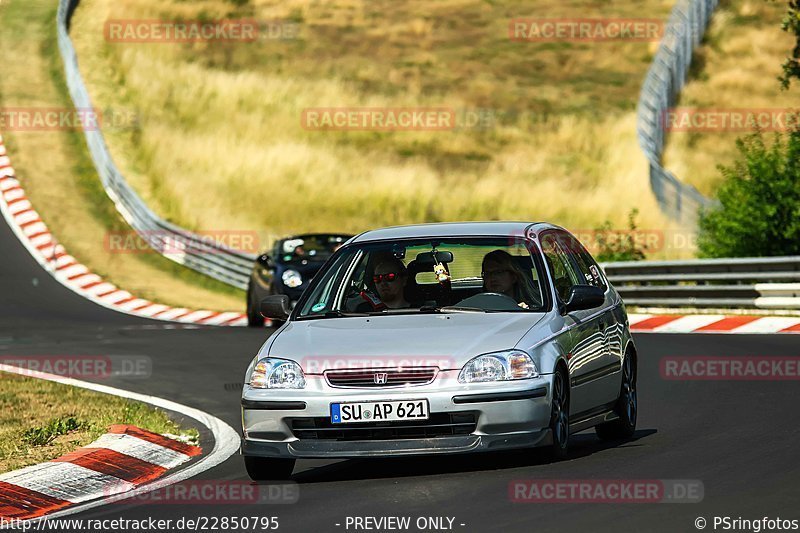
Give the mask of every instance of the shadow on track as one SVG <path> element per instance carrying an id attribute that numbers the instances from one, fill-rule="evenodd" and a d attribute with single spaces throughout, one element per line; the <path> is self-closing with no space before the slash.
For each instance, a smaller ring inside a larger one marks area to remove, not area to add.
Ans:
<path id="1" fill-rule="evenodd" d="M 384 478 L 426 476 L 453 473 L 508 469 L 549 465 L 556 463 L 545 448 L 536 448 L 471 454 L 385 458 L 351 459 L 299 472 L 291 478 L 298 483 L 304 484 Z M 616 441 L 602 441 L 592 433 L 587 432 L 572 436 L 570 442 L 570 457 L 568 461 L 578 460 L 596 453 L 619 447 L 642 446 L 638 441 L 656 433 L 656 429 L 637 430 L 631 439 Z"/>

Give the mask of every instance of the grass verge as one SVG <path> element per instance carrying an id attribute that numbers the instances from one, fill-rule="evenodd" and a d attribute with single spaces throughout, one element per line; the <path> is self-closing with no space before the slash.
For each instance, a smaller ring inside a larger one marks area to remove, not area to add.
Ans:
<path id="1" fill-rule="evenodd" d="M 304 231 L 360 231 L 381 225 L 459 220 L 508 219 L 547 220 L 575 229 L 594 227 L 607 219 L 622 229 L 632 206 L 640 207 L 642 228 L 668 228 L 649 191 L 646 163 L 635 136 L 635 110 L 639 89 L 657 44 L 644 42 L 511 42 L 507 24 L 514 17 L 565 18 L 653 18 L 665 20 L 673 3 L 656 0 L 627 4 L 602 1 L 465 0 L 392 2 L 228 0 L 83 0 L 74 15 L 72 33 L 87 85 L 99 107 L 134 112 L 137 125 L 108 132 L 109 147 L 130 183 L 158 213 L 192 229 L 253 229 L 265 236 Z M 262 39 L 256 42 L 170 43 L 107 42 L 103 30 L 108 19 L 211 20 L 245 18 L 288 21 L 299 26 L 297 39 Z M 447 131 L 317 131 L 302 127 L 302 110 L 317 107 L 448 107 L 459 116 L 485 112 L 489 123 Z"/>
<path id="2" fill-rule="evenodd" d="M 106 432 L 109 426 L 115 424 L 131 424 L 156 433 L 183 435 L 195 440 L 199 437 L 196 428 L 182 429 L 162 411 L 142 403 L 103 394 L 58 383 L 0 372 L 0 473 L 14 470 L 56 458 L 75 449 L 88 444 Z"/>
<path id="3" fill-rule="evenodd" d="M 678 106 L 701 110 L 754 109 L 797 109 L 797 87 L 783 91 L 777 78 L 781 73 L 781 65 L 794 46 L 793 38 L 781 29 L 781 21 L 787 7 L 785 2 L 768 2 L 752 0 L 726 0 L 721 3 L 715 14 L 703 44 L 695 53 L 690 80 L 682 91 Z M 747 132 L 705 131 L 673 132 L 668 135 L 664 158 L 665 166 L 680 179 L 694 185 L 704 194 L 711 196 L 722 178 L 717 165 L 730 166 L 737 157 L 735 138 L 745 136 Z"/>
<path id="4" fill-rule="evenodd" d="M 2 133 L 19 178 L 33 204 L 53 233 L 71 254 L 97 274 L 138 296 L 169 305 L 220 310 L 241 310 L 244 306 L 243 292 L 182 267 L 154 253 L 134 254 L 113 252 L 105 246 L 109 232 L 129 230 L 104 192 L 89 156 L 82 132 L 69 130 L 49 131 L 24 131 L 5 128 Z M 0 54 L 3 58 L 4 75 L 0 77 L 0 101 L 5 108 L 71 108 L 56 40 L 55 19 L 57 3 L 50 0 L 6 0 L 0 4 Z"/>

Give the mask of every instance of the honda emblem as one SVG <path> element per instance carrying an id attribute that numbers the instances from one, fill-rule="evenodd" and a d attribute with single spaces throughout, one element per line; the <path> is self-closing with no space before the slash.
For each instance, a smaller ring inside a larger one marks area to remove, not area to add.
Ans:
<path id="1" fill-rule="evenodd" d="M 388 377 L 387 373 L 375 373 L 374 376 L 374 380 L 375 384 L 381 385 L 387 383 L 387 377 Z"/>

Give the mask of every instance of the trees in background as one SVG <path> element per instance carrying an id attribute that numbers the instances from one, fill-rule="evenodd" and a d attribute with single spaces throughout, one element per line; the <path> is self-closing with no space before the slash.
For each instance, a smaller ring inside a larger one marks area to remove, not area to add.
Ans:
<path id="1" fill-rule="evenodd" d="M 800 129 L 786 134 L 776 134 L 772 144 L 768 144 L 760 132 L 738 140 L 739 158 L 731 167 L 719 167 L 725 178 L 717 193 L 719 205 L 702 213 L 699 220 L 698 246 L 701 257 L 730 257 L 800 255 Z"/>

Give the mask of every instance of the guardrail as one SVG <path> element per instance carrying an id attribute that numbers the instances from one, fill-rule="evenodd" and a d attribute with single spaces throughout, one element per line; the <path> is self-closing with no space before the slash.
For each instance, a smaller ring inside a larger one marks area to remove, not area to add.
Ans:
<path id="1" fill-rule="evenodd" d="M 252 264 L 256 256 L 238 251 L 215 243 L 208 243 L 200 236 L 167 221 L 156 215 L 143 201 L 127 182 L 113 161 L 101 131 L 96 128 L 84 128 L 85 138 L 93 161 L 105 190 L 126 222 L 147 242 L 156 250 L 170 250 L 170 253 L 161 253 L 167 258 L 194 270 L 241 289 L 246 289 Z M 75 109 L 93 109 L 91 100 L 79 70 L 77 56 L 68 32 L 70 17 L 77 4 L 77 0 L 60 0 L 57 15 L 57 32 L 59 49 L 63 60 L 67 84 Z"/>
<path id="2" fill-rule="evenodd" d="M 718 0 L 679 0 L 670 17 L 664 37 L 643 85 L 637 112 L 637 130 L 640 144 L 650 162 L 650 179 L 652 189 L 662 209 L 673 219 L 693 224 L 699 207 L 710 202 L 692 187 L 682 183 L 660 165 L 664 144 L 664 131 L 661 120 L 662 115 L 674 102 L 686 79 L 693 49 L 700 41 Z M 162 254 L 167 258 L 194 270 L 236 287 L 246 289 L 250 269 L 255 256 L 212 243 L 205 243 L 202 237 L 157 216 L 143 201 L 127 182 L 113 161 L 101 131 L 89 127 L 84 132 L 91 156 L 105 190 L 126 222 L 144 239 L 157 250 L 174 249 L 174 242 L 185 243 L 184 249 L 177 253 Z M 58 45 L 63 60 L 67 84 L 75 108 L 92 109 L 91 100 L 79 70 L 77 56 L 68 32 L 70 17 L 79 0 L 59 0 L 57 19 Z"/>
<path id="3" fill-rule="evenodd" d="M 663 212 L 672 219 L 688 226 L 695 225 L 700 208 L 711 205 L 712 201 L 705 197 L 692 186 L 681 182 L 661 164 L 665 141 L 664 117 L 668 109 L 676 103 L 679 94 L 687 78 L 694 48 L 700 43 L 719 0 L 679 0 L 672 12 L 667 24 L 664 36 L 643 84 L 637 109 L 637 132 L 640 145 L 648 160 L 651 188 Z"/>
<path id="4" fill-rule="evenodd" d="M 705 260 L 630 262 L 607 263 L 603 265 L 606 274 L 627 305 L 659 307 L 739 308 L 754 309 L 791 310 L 800 309 L 800 256 L 766 258 L 709 259 Z"/>

